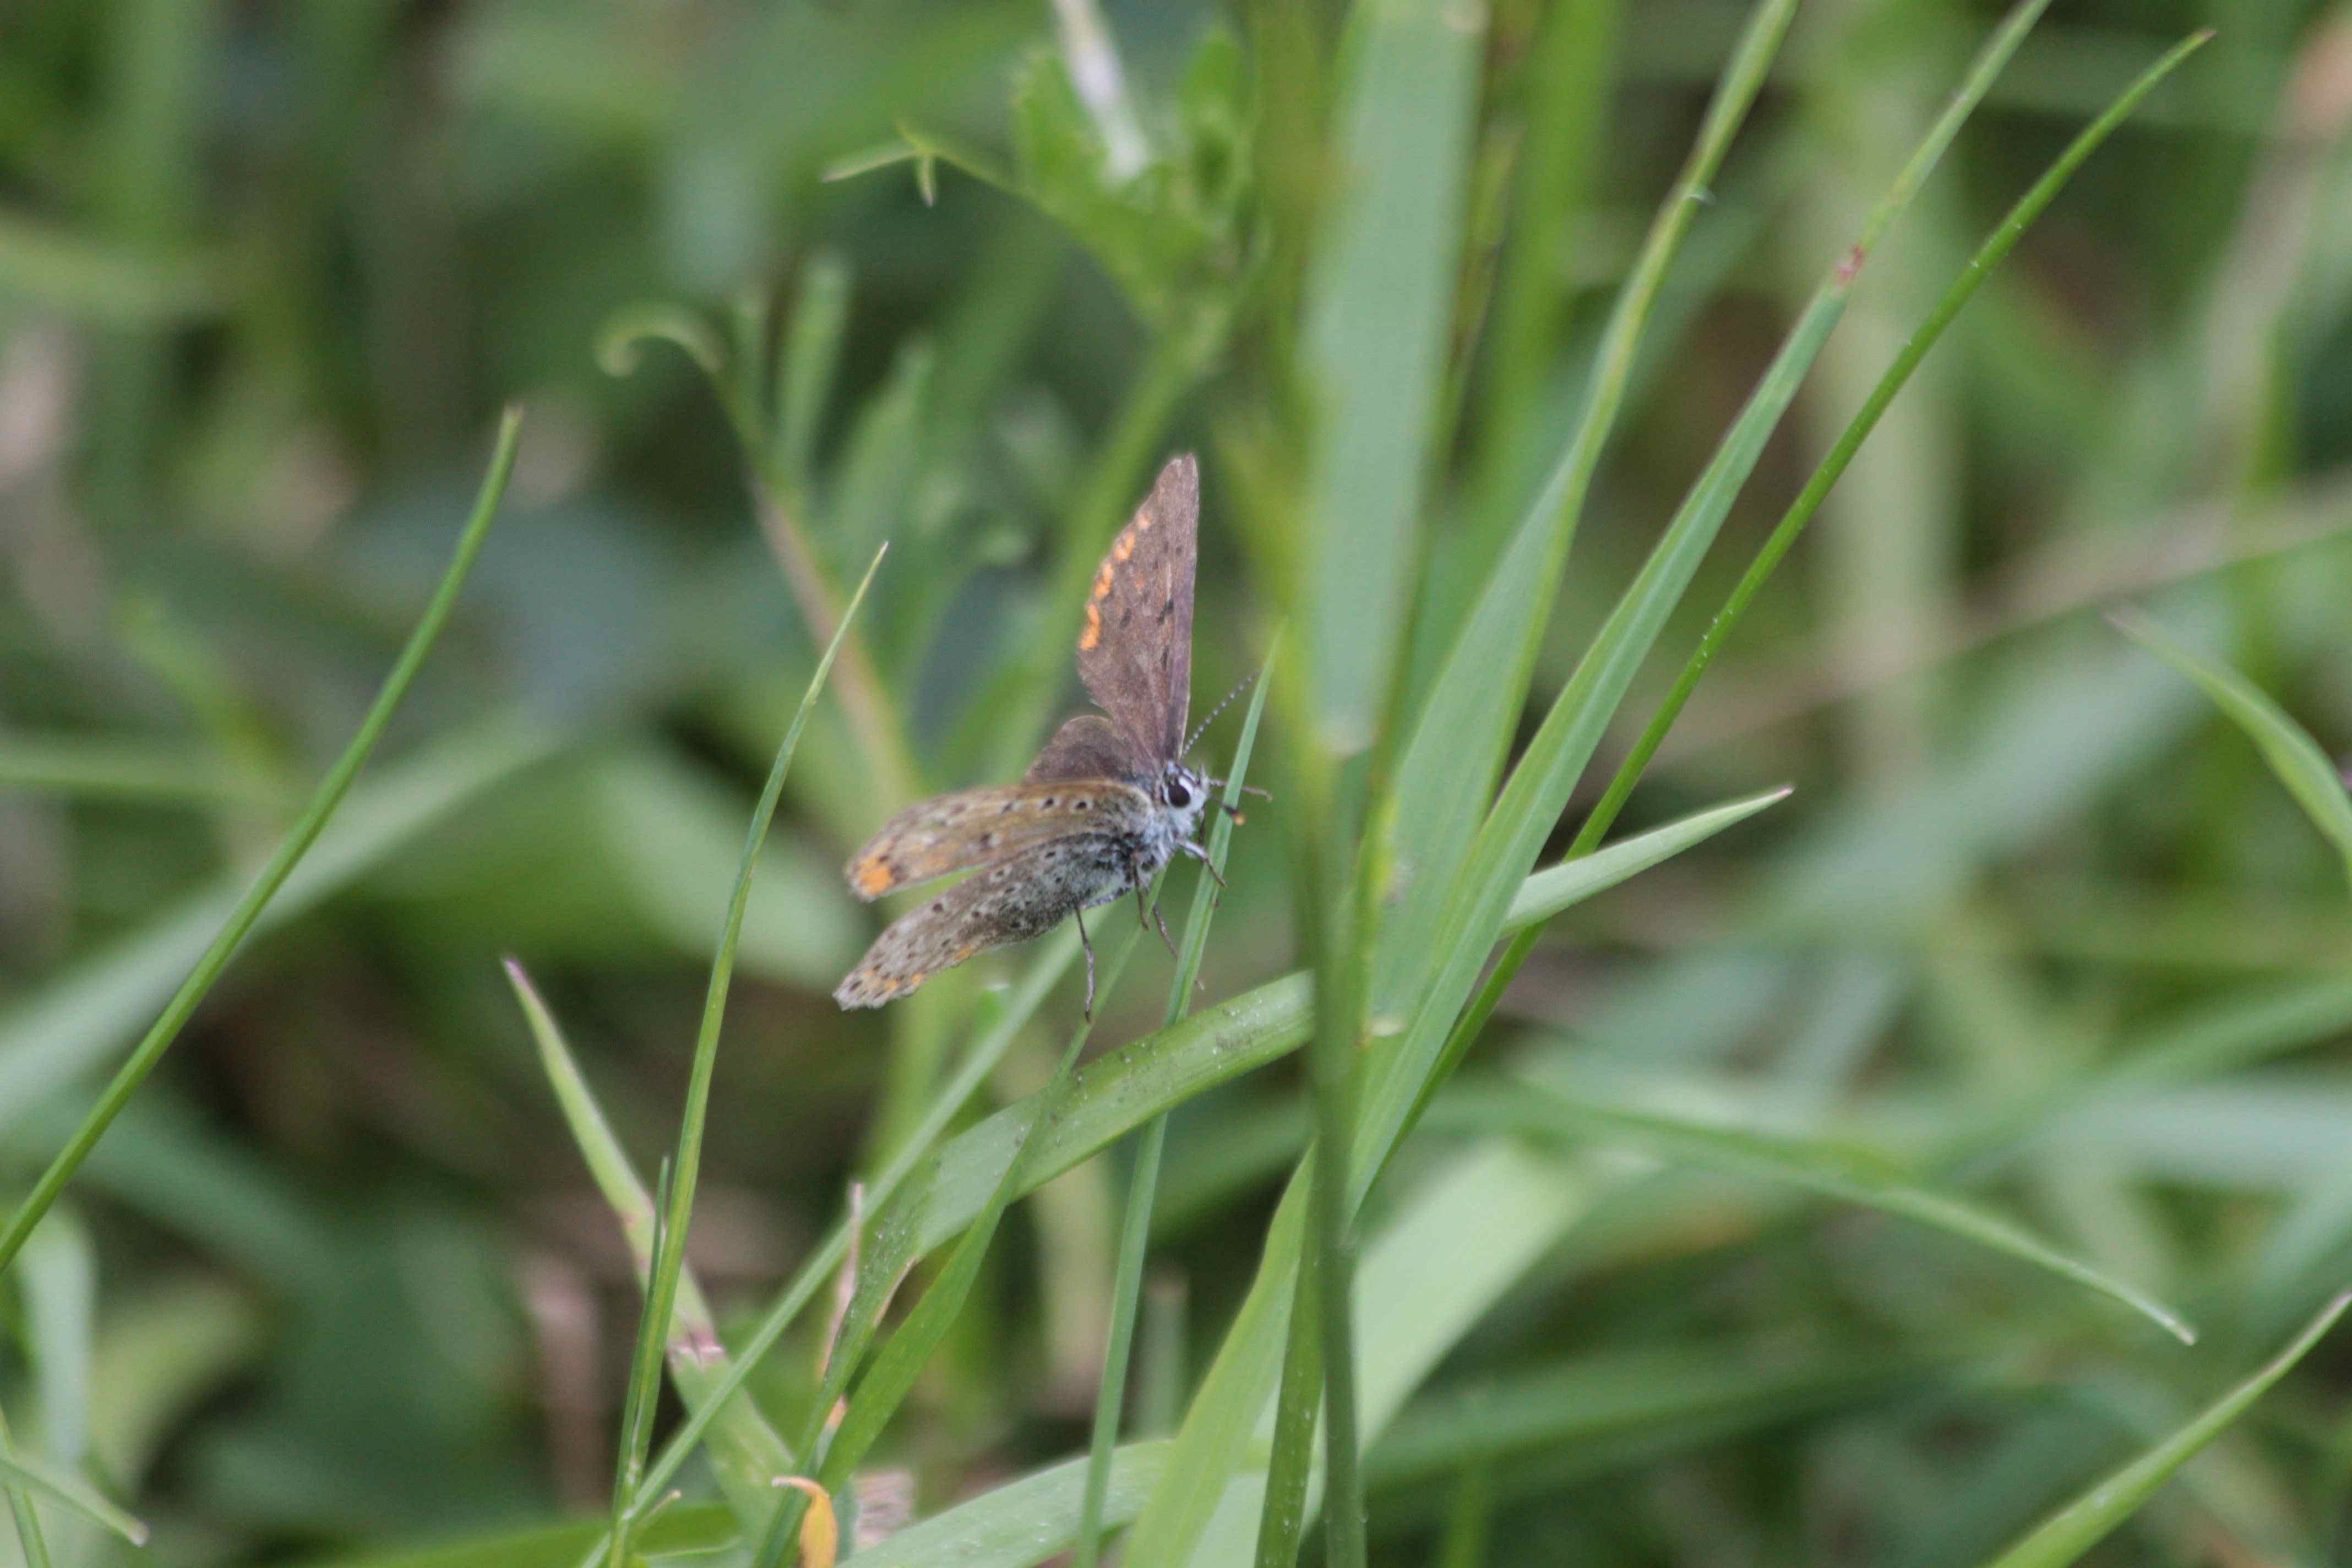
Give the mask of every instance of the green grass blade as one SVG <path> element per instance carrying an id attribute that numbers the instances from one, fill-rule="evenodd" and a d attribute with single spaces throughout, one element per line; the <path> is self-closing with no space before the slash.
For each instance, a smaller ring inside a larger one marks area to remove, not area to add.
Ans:
<path id="1" fill-rule="evenodd" d="M 1122 1421 L 1126 1387 L 1148 1242 L 1166 1134 L 1165 1114 L 1147 1124 L 1137 1152 L 1121 1225 L 1111 1300 L 1111 1316 L 1093 1423 L 1080 1527 L 1075 1552 L 1076 1568 L 1091 1568 L 1098 1561 L 1113 1454 Z M 1207 840 L 1208 866 L 1222 874 L 1270 682 L 1272 658 L 1260 668 L 1228 771 L 1229 779 L 1222 798 L 1225 809 L 1213 814 Z M 1199 878 L 1173 973 L 1162 1024 L 1171 1026 L 1188 1014 L 1217 900 L 1217 881 L 1205 869 Z"/>
<path id="2" fill-rule="evenodd" d="M 1395 1415 L 1411 1391 L 1589 1206 L 1599 1187 L 1592 1172 L 1539 1158 L 1500 1140 L 1453 1159 L 1408 1197 L 1368 1247 L 1349 1309 L 1360 1347 L 1363 1440 L 1370 1442 Z M 1260 1530 L 1260 1568 L 1295 1558 L 1298 1527 L 1289 1517 L 1311 1518 L 1326 1477 L 1301 1468 L 1295 1479 L 1284 1472 L 1278 1404 L 1277 1444 L 1268 1473 L 1264 1508 L 1270 1521 L 1280 1508 L 1284 1531 L 1268 1551 L 1270 1531 Z M 1302 1460 L 1316 1458 L 1311 1443 L 1294 1445 Z"/>
<path id="3" fill-rule="evenodd" d="M 1294 1287 L 1304 1250 L 1311 1153 L 1295 1174 L 1268 1227 L 1259 1269 L 1175 1437 L 1164 1475 L 1142 1509 L 1125 1545 L 1121 1568 L 1186 1568 L 1223 1499 L 1228 1479 L 1244 1460 L 1252 1437 L 1280 1373 L 1294 1306 Z"/>
<path id="4" fill-rule="evenodd" d="M 2333 1300 L 2279 1354 L 2157 1446 L 2099 1481 L 1990 1563 L 1990 1568 L 2056 1568 L 2076 1561 L 2144 1504 L 2178 1469 L 2236 1421 L 2312 1349 L 2352 1304 L 2352 1292 Z"/>
<path id="5" fill-rule="evenodd" d="M 674 1307 L 679 1270 L 671 1265 L 667 1205 L 675 1189 L 675 1170 L 665 1157 L 656 1183 L 645 1301 L 631 1360 L 631 1371 L 625 1392 L 610 1508 L 609 1561 L 628 1564 L 635 1514 L 630 1503 L 634 1489 L 643 1473 L 651 1441 L 651 1425 L 657 1403 L 665 1329 Z M 659 1288 L 666 1272 L 670 1285 L 667 1293 Z"/>
<path id="6" fill-rule="evenodd" d="M 1427 485 L 1433 410 L 1452 330 L 1455 272 L 1461 249 L 1469 136 L 1477 98 L 1484 12 L 1450 9 L 1446 0 L 1403 0 L 1356 12 L 1349 44 L 1357 69 L 1345 92 L 1335 199 L 1310 288 L 1301 366 L 1318 398 L 1319 439 L 1310 462 L 1305 654 L 1314 719 L 1323 743 L 1342 756 L 1366 749 L 1386 708 L 1405 614 L 1418 517 Z"/>
<path id="7" fill-rule="evenodd" d="M 926 1160 L 936 1160 L 936 1142 L 992 1071 L 1076 955 L 1078 945 L 1074 929 L 1045 939 L 1044 950 L 989 1033 L 974 1045 L 954 1079 L 937 1097 L 928 1115 L 868 1188 L 869 1213 L 879 1214 Z M 751 1373 L 847 1254 L 849 1233 L 845 1224 L 837 1226 L 804 1263 L 746 1338 L 734 1362 L 710 1388 L 706 1405 L 692 1410 L 647 1471 L 636 1499 L 639 1508 L 649 1506 L 733 1400 Z M 929 1181 L 919 1183 L 911 1212 L 926 1213 Z M 967 1213 L 977 1213 L 978 1198 Z"/>
<path id="8" fill-rule="evenodd" d="M 1452 1162 L 1406 1199 L 1368 1247 L 1351 1310 L 1362 1351 L 1364 1436 L 1375 1436 L 1417 1383 L 1604 1189 L 1591 1170 L 1540 1159 L 1507 1144 L 1490 1142 Z M 1246 1338 L 1231 1332 L 1182 1435 L 1168 1477 L 1129 1540 L 1130 1561 L 1162 1565 L 1197 1561 L 1239 1562 L 1280 1478 L 1269 1472 L 1263 1499 L 1253 1478 L 1234 1474 L 1255 1467 L 1245 1444 L 1264 1425 L 1276 1370 L 1267 1344 L 1277 1350 L 1284 1336 L 1260 1317 Z M 1257 1309 L 1286 1325 L 1298 1308 L 1287 1303 L 1289 1279 L 1305 1261 L 1294 1220 L 1284 1236 L 1271 1233 L 1260 1272 L 1237 1328 Z M 1298 1523 L 1313 1516 L 1320 1470 L 1310 1476 Z M 1284 1210 L 1302 1208 L 1305 1177 L 1295 1177 Z M 1188 1458 L 1183 1445 L 1197 1436 L 1199 1449 Z"/>
<path id="9" fill-rule="evenodd" d="M 2330 758 L 2301 726 L 2272 699 L 2236 670 L 2184 646 L 2147 617 L 2127 611 L 2110 614 L 2110 623 L 2190 679 L 2253 742 L 2269 768 L 2345 861 L 2347 877 L 2352 877 L 2352 797 Z"/>
<path id="10" fill-rule="evenodd" d="M 11 1482 L 5 1489 L 25 1568 L 50 1568 L 51 1558 L 33 1500 L 33 1488 L 29 1484 Z M 13 1443 L 4 1414 L 0 1415 L 0 1463 L 8 1462 L 14 1456 Z"/>
<path id="11" fill-rule="evenodd" d="M 1619 1133 L 1653 1148 L 1712 1164 L 1769 1177 L 1915 1221 L 2019 1259 L 2129 1307 L 2185 1343 L 2194 1343 L 2196 1332 L 2177 1314 L 2143 1291 L 2050 1246 L 2010 1219 L 1980 1205 L 1917 1185 L 1902 1166 L 1872 1150 L 1823 1138 L 1784 1135 L 1656 1111 L 1605 1104 L 1531 1082 L 1518 1082 L 1493 1098 L 1493 1113 L 1528 1131 L 1600 1131 Z"/>
<path id="12" fill-rule="evenodd" d="M 1811 521 L 1886 410 L 1942 334 L 2080 166 L 2158 84 L 2212 35 L 2201 32 L 2181 42 L 2155 63 L 2082 132 L 2006 214 L 1902 348 L 1816 468 L 1708 626 L 1680 675 L 1580 829 L 1571 854 L 1589 848 L 1609 826 L 1697 684 L 1763 585 Z"/>
<path id="13" fill-rule="evenodd" d="M 1032 1186 L 1031 1163 L 1042 1131 L 1054 1123 L 1092 1026 L 1090 1019 L 1076 1028 L 1049 1083 L 1034 1096 L 1030 1121 L 994 1188 L 940 1274 L 867 1369 L 824 1453 L 817 1479 L 830 1492 L 843 1487 L 893 1416 L 963 1310 L 1003 1213 Z M 1138 928 L 1121 923 L 1098 944 L 1098 1001 L 1113 991 L 1136 941 Z M 763 1563 L 779 1561 L 783 1543 L 794 1538 L 806 1500 L 795 1493 L 782 1500 L 759 1560 Z M 844 1377 L 856 1358 L 848 1335 L 834 1352 Z M 824 1420 L 835 1383 L 831 1376 L 817 1403 L 816 1418 Z M 895 1281 L 870 1268 L 862 1271 L 887 1294 Z"/>
<path id="14" fill-rule="evenodd" d="M 1436 971 L 1435 946 L 1451 882 L 1473 842 L 1523 709 L 1538 644 L 1595 471 L 1622 405 L 1639 347 L 1670 265 L 1757 94 L 1794 12 L 1793 0 L 1776 0 L 1755 10 L 1722 77 L 1689 157 L 1657 214 L 1603 331 L 1591 391 L 1552 473 L 1491 573 L 1445 658 L 1400 759 L 1393 790 L 1400 853 L 1418 872 L 1378 933 L 1371 1005 L 1374 1018 L 1403 1018 Z"/>
<path id="15" fill-rule="evenodd" d="M 1673 520 L 1564 688 L 1475 838 L 1435 928 L 1433 983 L 1419 999 L 1408 1027 L 1367 1062 L 1369 1089 L 1350 1164 L 1358 1202 L 1402 1137 L 1445 1058 L 1456 1016 L 1471 995 L 1511 895 L 1559 816 L 1643 659 L 1647 656 L 1830 331 L 1840 318 L 1868 253 L 1912 197 L 2048 1 L 2023 0 L 1990 38 L 1955 96 L 1867 217 L 1856 240 L 1822 282 Z"/>
<path id="16" fill-rule="evenodd" d="M 0 1234 L 0 1269 L 5 1269 L 128 1100 L 169 1048 L 277 892 L 320 835 L 365 763 L 454 610 L 456 601 L 495 516 L 513 467 L 520 429 L 520 410 L 510 407 L 502 418 L 488 473 L 448 567 L 354 737 L 323 779 L 303 813 L 165 1007 Z"/>
<path id="17" fill-rule="evenodd" d="M 41 1492 L 134 1546 L 145 1544 L 150 1531 L 144 1523 L 110 1500 L 79 1476 L 12 1449 L 0 1455 L 0 1485 Z"/>
<path id="18" fill-rule="evenodd" d="M 734 961 L 761 853 L 801 735 L 859 608 L 887 553 L 887 544 L 878 550 L 845 605 L 779 748 L 747 828 L 743 852 L 711 970 L 696 1044 L 667 1203 L 659 1222 L 662 1243 L 652 1256 L 646 1287 L 646 1340 L 654 1352 L 641 1352 L 631 1379 L 626 1409 L 649 1412 L 657 1394 L 658 1351 L 677 1296 L 697 1184 L 709 1096 Z M 633 1514 L 639 1504 L 625 1489 L 615 1510 Z M 624 1438 L 649 1438 L 649 1423 Z M 642 1470 L 642 1448 L 633 1468 Z"/>
<path id="19" fill-rule="evenodd" d="M 1782 518 L 1705 633 L 1681 674 L 1581 826 L 1569 851 L 1570 860 L 1591 851 L 1632 791 L 1697 684 L 1765 582 L 1794 542 L 1889 405 L 1951 321 L 2084 161 L 2126 119 L 2141 100 L 2210 35 L 2199 33 L 2158 60 L 2073 142 L 2057 161 L 2011 209 L 1903 349 Z M 1428 1103 L 1430 1094 L 1466 1053 L 1534 946 L 1536 932 L 1528 928 L 1514 940 L 1488 973 L 1473 1002 L 1454 1022 L 1434 1070 L 1405 1122 L 1408 1129 Z"/>
<path id="20" fill-rule="evenodd" d="M 1315 1441 L 1323 1407 L 1322 1271 L 1318 1250 L 1308 1247 L 1299 1259 L 1276 1399 L 1265 1483 L 1260 1504 L 1253 1562 L 1256 1568 L 1292 1568 L 1297 1560 L 1309 1518 L 1309 1490 L 1316 1468 Z"/>
<path id="21" fill-rule="evenodd" d="M 1526 928 L 1537 925 L 1565 909 L 1627 879 L 1789 798 L 1793 789 L 1784 786 L 1701 811 L 1534 874 L 1522 882 L 1505 916 L 1507 927 Z"/>
<path id="22" fill-rule="evenodd" d="M 1624 7 L 1620 0 L 1570 0 L 1548 9 L 1540 24 L 1520 90 L 1525 104 L 1526 139 L 1510 225 L 1498 267 L 1478 441 L 1479 489 L 1490 507 L 1500 500 L 1503 481 L 1539 402 L 1569 296 L 1563 237 L 1581 219 L 1597 175 L 1598 154 L 1609 110 Z M 1439 630 L 1450 635 L 1459 616 L 1434 605 Z M 1471 557 L 1480 569 L 1491 565 L 1491 549 Z"/>
<path id="23" fill-rule="evenodd" d="M 642 1184 L 572 1056 L 559 1026 L 518 963 L 508 961 L 508 975 L 525 1015 L 566 1122 L 601 1194 L 618 1219 L 640 1275 L 641 1287 L 651 1277 L 662 1210 Z M 773 1508 L 773 1478 L 795 1470 L 791 1450 L 752 1402 L 737 1399 L 718 1409 L 709 1432 L 709 1463 L 731 1506 L 747 1529 L 755 1529 Z M 731 1363 L 719 1339 L 714 1316 L 690 1268 L 681 1266 L 667 1342 L 671 1377 L 688 1410 L 698 1412 L 714 1404 L 714 1392 L 731 1371 Z M 642 1467 L 633 1480 L 632 1507 L 643 1488 Z"/>

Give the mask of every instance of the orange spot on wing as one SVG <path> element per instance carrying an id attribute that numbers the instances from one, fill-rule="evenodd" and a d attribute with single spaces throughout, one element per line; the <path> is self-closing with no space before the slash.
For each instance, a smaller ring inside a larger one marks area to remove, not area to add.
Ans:
<path id="1" fill-rule="evenodd" d="M 855 869 L 855 884 L 857 891 L 867 898 L 877 897 L 895 885 L 896 878 L 887 864 L 878 857 L 866 860 Z"/>
<path id="2" fill-rule="evenodd" d="M 1115 542 L 1112 552 L 1115 559 L 1122 563 L 1130 558 L 1136 546 L 1138 530 L 1130 530 L 1120 536 Z"/>
<path id="3" fill-rule="evenodd" d="M 1099 569 L 1091 592 L 1091 597 L 1098 600 L 1106 596 L 1111 589 L 1115 577 L 1115 566 L 1113 562 L 1107 559 Z"/>
<path id="4" fill-rule="evenodd" d="M 1086 623 L 1077 645 L 1081 651 L 1089 651 L 1095 647 L 1099 639 L 1101 628 L 1100 612 L 1095 604 L 1089 603 L 1086 608 Z"/>

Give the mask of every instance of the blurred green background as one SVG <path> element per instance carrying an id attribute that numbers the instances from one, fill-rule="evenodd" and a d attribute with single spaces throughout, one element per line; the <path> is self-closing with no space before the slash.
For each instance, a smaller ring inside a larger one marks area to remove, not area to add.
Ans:
<path id="1" fill-rule="evenodd" d="M 816 653 L 821 584 L 854 583 L 876 544 L 862 667 L 812 722 L 751 910 L 691 1247 L 724 1326 L 754 1310 L 839 1210 L 845 1183 L 922 1105 L 987 981 L 1022 955 L 974 964 L 888 1016 L 843 1016 L 825 994 L 877 927 L 835 868 L 887 812 L 920 792 L 1008 777 L 1076 704 L 1066 630 L 1108 528 L 1170 450 L 1204 456 L 1196 711 L 1256 667 L 1284 528 L 1245 502 L 1293 325 L 1260 237 L 1262 16 L 1206 4 L 1106 3 L 1131 131 L 1077 149 L 1065 40 L 1044 0 L 91 0 L 0 18 L 0 1181 L 30 1181 L 349 735 L 443 565 L 498 408 L 528 416 L 506 513 L 459 617 L 331 834 L 13 1278 L 0 1396 L 19 1441 L 84 1468 L 154 1524 L 174 1565 L 332 1556 L 386 1542 L 488 1539 L 604 1501 L 636 1296 L 616 1228 L 590 1184 L 498 965 L 529 966 L 648 1170 L 672 1130 L 742 821 Z M 1510 993 L 1483 1052 L 1571 1045 L 1588 1069 L 1809 1121 L 1832 1114 L 1982 1189 L 2070 1251 L 2158 1292 L 2207 1331 L 2193 1352 L 1999 1258 L 1722 1176 L 1602 1208 L 1561 1237 L 1444 1363 L 1371 1461 L 1376 1561 L 1426 1562 L 1452 1487 L 1493 1488 L 1491 1563 L 1973 1562 L 2204 1400 L 2352 1277 L 2352 916 L 2342 868 L 2252 746 L 2095 612 L 2123 598 L 2271 691 L 2326 747 L 2352 749 L 2352 8 L 2302 0 L 2059 0 L 1876 259 L 1638 683 L 1611 762 L 1820 453 L 1981 233 L 2083 123 L 2180 34 L 2218 39 L 2142 109 L 2024 239 L 1864 449 L 1667 742 L 1628 827 L 1786 781 L 1790 805 L 1563 918 Z M 1602 313 L 1747 8 L 1579 1 L 1591 47 L 1553 73 L 1540 0 L 1493 0 L 1466 173 L 1468 247 L 1427 515 L 1431 604 L 1484 568 L 1578 405 Z M 1547 700 L 1997 11 L 1962 0 L 1817 0 L 1698 216 L 1601 471 L 1535 686 Z M 982 1287 L 885 1447 L 928 1511 L 1084 1444 L 1111 1270 L 1114 1172 L 1091 1163 L 1016 1211 Z M 2114 1562 L 2352 1562 L 2347 1352 L 2328 1350 L 2112 1548 Z M 1191 1362 L 1215 1347 L 1307 1131 L 1294 1064 L 1190 1101 L 1179 1111 L 1152 1257 Z M 1238 837 L 1203 995 L 1217 998 L 1294 964 L 1278 838 Z M 767 516 L 754 505 L 728 402 L 673 343 L 692 321 L 730 363 L 782 342 Z M 1130 210 L 1055 171 L 1136 136 L 1153 171 Z M 1581 1366 L 1552 1419 L 1481 1419 L 1478 1394 Z M 1143 1033 L 1165 978 L 1155 942 L 1097 1039 Z M 1025 1035 L 988 1089 L 1034 1090 L 1058 1024 Z M 809 1344 L 764 1367 L 765 1398 L 803 1398 Z M 903 126 L 953 151 L 939 163 L 883 161 Z M 955 166 L 1021 169 L 1047 212 Z"/>

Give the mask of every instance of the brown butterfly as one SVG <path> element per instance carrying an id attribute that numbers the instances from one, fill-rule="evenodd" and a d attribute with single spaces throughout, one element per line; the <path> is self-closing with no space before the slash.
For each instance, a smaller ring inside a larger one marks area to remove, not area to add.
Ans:
<path id="1" fill-rule="evenodd" d="M 927 800 L 898 815 L 851 858 L 845 872 L 851 889 L 865 900 L 969 868 L 975 874 L 901 917 L 885 931 L 833 994 L 843 1008 L 878 1006 L 986 949 L 1038 936 L 1076 914 L 1087 964 L 1087 1012 L 1091 1016 L 1095 962 L 1081 912 L 1135 890 L 1143 919 L 1143 889 L 1180 852 L 1208 861 L 1194 836 L 1216 781 L 1185 765 L 1199 496 L 1197 462 L 1186 453 L 1169 461 L 1131 521 L 1115 540 L 1093 583 L 1076 649 L 1077 669 L 1088 692 L 1108 715 L 1073 717 L 1056 731 L 1017 785 L 958 792 Z"/>

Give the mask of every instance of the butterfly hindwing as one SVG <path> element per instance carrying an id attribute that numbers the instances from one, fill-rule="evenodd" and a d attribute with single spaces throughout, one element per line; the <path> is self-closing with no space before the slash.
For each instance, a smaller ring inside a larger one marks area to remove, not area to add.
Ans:
<path id="1" fill-rule="evenodd" d="M 1077 645 L 1076 663 L 1082 681 L 1150 773 L 1181 755 L 1187 720 L 1196 560 L 1199 484 L 1196 460 L 1184 453 L 1168 462 L 1136 514 L 1114 542 L 1092 585 Z"/>
<path id="2" fill-rule="evenodd" d="M 1024 775 L 1024 783 L 1109 780 L 1144 784 L 1151 772 L 1151 758 L 1138 756 L 1125 737 L 1109 721 L 1098 715 L 1084 715 L 1068 720 L 1058 729 Z"/>
<path id="3" fill-rule="evenodd" d="M 877 832 L 848 862 L 845 874 L 852 890 L 867 900 L 968 868 L 996 865 L 1062 837 L 1093 835 L 1103 825 L 1129 822 L 1149 804 L 1141 790 L 1114 780 L 1097 778 L 1025 782 L 1017 785 L 958 792 L 927 800 L 900 813 Z"/>
<path id="4" fill-rule="evenodd" d="M 987 948 L 1026 940 L 1051 930 L 1084 901 L 1084 889 L 1095 885 L 1117 849 L 1112 835 L 1066 833 L 987 868 L 901 917 L 884 931 L 836 989 L 834 998 L 845 1008 L 877 1006 L 912 991 L 932 975 L 961 963 Z"/>

